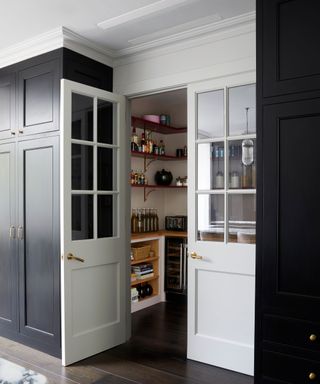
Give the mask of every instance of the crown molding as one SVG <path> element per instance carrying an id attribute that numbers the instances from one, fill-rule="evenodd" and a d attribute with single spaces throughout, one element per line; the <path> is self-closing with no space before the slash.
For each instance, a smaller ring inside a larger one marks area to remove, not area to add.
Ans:
<path id="1" fill-rule="evenodd" d="M 223 20 L 209 25 L 198 27 L 188 31 L 170 36 L 166 38 L 155 40 L 155 41 L 124 49 L 116 52 L 114 63 L 115 67 L 147 59 L 151 59 L 160 55 L 164 55 L 198 46 L 221 40 L 238 36 L 244 34 L 255 32 L 256 28 L 255 22 L 256 20 L 254 11 L 246 14 L 232 18 Z"/>
<path id="2" fill-rule="evenodd" d="M 63 41 L 63 47 L 68 48 L 79 53 L 89 57 L 93 59 L 109 66 L 113 67 L 113 59 L 115 56 L 115 51 L 111 50 L 105 48 L 100 45 L 96 44 L 89 40 L 76 33 L 65 27 L 62 27 Z"/>
<path id="3" fill-rule="evenodd" d="M 5 67 L 53 50 L 63 47 L 65 47 L 84 55 L 109 66 L 113 66 L 113 60 L 114 52 L 97 45 L 65 27 L 59 27 L 52 30 L 4 49 L 0 50 L 0 68 Z"/>
<path id="4" fill-rule="evenodd" d="M 13 64 L 27 59 L 53 50 L 59 48 L 63 46 L 63 30 L 62 26 L 32 38 L 13 45 L 7 48 L 0 50 L 0 68 L 8 66 Z"/>
<path id="5" fill-rule="evenodd" d="M 65 27 L 59 27 L 30 39 L 21 42 L 4 49 L 0 50 L 0 68 L 19 62 L 24 60 L 53 50 L 58 48 L 65 47 L 112 67 L 126 64 L 137 61 L 154 57 L 158 55 L 162 55 L 215 41 L 255 31 L 255 12 L 251 12 L 246 14 L 196 27 L 183 32 L 175 33 L 169 36 L 156 39 L 148 42 L 137 44 L 128 48 L 117 50 L 110 50 L 85 38 Z"/>

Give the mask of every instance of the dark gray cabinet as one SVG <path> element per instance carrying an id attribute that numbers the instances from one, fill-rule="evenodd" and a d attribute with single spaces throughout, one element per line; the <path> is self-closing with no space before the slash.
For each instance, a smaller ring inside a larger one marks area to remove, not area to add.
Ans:
<path id="1" fill-rule="evenodd" d="M 59 156 L 60 84 L 61 77 L 89 85 L 112 91 L 112 69 L 102 64 L 64 48 L 56 50 L 0 70 L 0 335 L 10 338 L 57 356 L 61 356 L 60 323 L 60 253 Z"/>
<path id="2" fill-rule="evenodd" d="M 16 331 L 18 324 L 17 312 L 18 290 L 18 278 L 17 274 L 18 268 L 18 260 L 16 238 L 16 231 L 15 224 L 16 220 L 15 177 L 15 144 L 8 144 L 0 145 L 0 237 L 0 326 L 6 330 Z"/>
<path id="3" fill-rule="evenodd" d="M 18 114 L 19 118 L 18 127 L 18 135 L 25 135 L 53 131 L 59 129 L 59 63 L 57 59 L 51 61 L 33 66 L 19 72 L 18 79 Z"/>
<path id="4" fill-rule="evenodd" d="M 60 286 L 59 265 L 60 261 L 59 244 L 59 137 L 54 137 L 20 142 L 18 146 L 18 219 L 17 238 L 19 250 L 19 265 L 20 333 L 35 340 L 40 344 L 46 345 L 49 350 L 58 352 L 60 348 Z"/>
<path id="5" fill-rule="evenodd" d="M 5 74 L 0 77 L 0 139 L 4 139 L 9 138 L 15 135 L 15 78 L 14 74 Z"/>

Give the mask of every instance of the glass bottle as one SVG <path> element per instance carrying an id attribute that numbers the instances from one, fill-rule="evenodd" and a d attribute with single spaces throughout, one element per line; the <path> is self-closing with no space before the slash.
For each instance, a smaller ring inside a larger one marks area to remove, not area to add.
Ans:
<path id="1" fill-rule="evenodd" d="M 134 126 L 132 130 L 131 143 L 131 151 L 138 151 L 138 136 L 136 132 L 136 128 Z"/>
<path id="2" fill-rule="evenodd" d="M 138 212 L 138 233 L 142 233 L 143 232 L 142 221 L 141 209 L 139 209 Z"/>
<path id="3" fill-rule="evenodd" d="M 150 227 L 150 231 L 153 232 L 154 230 L 154 215 L 153 210 L 151 207 L 149 210 L 149 215 Z"/>
<path id="4" fill-rule="evenodd" d="M 141 142 L 140 146 L 141 148 L 141 152 L 144 152 L 142 153 L 146 152 L 146 144 L 145 135 L 146 134 L 142 133 L 141 138 Z"/>
<path id="5" fill-rule="evenodd" d="M 155 226 L 155 231 L 158 231 L 159 229 L 159 218 L 157 213 L 157 209 L 153 210 L 155 211 L 155 216 L 154 214 L 155 219 L 155 223 L 154 228 Z"/>
<path id="6" fill-rule="evenodd" d="M 142 232 L 146 232 L 146 214 L 145 209 L 140 210 L 142 211 Z"/>
<path id="7" fill-rule="evenodd" d="M 145 215 L 146 229 L 145 227 L 146 231 L 146 232 L 150 232 L 150 209 L 146 209 L 145 211 L 146 211 Z"/>
<path id="8" fill-rule="evenodd" d="M 133 233 L 137 233 L 138 231 L 138 218 L 136 213 L 136 209 L 132 209 L 131 226 L 131 232 Z"/>

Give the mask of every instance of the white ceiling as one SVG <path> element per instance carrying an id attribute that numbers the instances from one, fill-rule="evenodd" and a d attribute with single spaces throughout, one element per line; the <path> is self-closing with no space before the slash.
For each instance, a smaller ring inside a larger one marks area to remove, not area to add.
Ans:
<path id="1" fill-rule="evenodd" d="M 142 46 L 151 42 L 167 38 L 173 35 L 178 36 L 193 29 L 222 22 L 227 19 L 232 18 L 255 11 L 255 0 L 116 0 L 29 0 L 25 1 L 19 0 L 6 0 L 1 6 L 0 41 L 0 50 L 34 37 L 61 26 L 65 27 L 88 39 L 106 49 L 117 51 L 125 50 L 137 46 Z"/>

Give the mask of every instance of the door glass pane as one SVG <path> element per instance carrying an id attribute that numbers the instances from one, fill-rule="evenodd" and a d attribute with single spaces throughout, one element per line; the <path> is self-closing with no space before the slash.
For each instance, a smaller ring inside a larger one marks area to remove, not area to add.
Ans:
<path id="1" fill-rule="evenodd" d="M 200 194 L 198 196 L 198 240 L 209 241 L 224 241 L 224 195 Z"/>
<path id="2" fill-rule="evenodd" d="M 256 84 L 251 84 L 253 85 L 248 85 L 229 88 L 229 136 L 248 134 L 256 133 Z"/>
<path id="3" fill-rule="evenodd" d="M 198 114 L 197 112 L 198 120 L 198 125 L 197 139 L 204 139 L 220 137 L 224 136 L 224 90 L 216 90 L 218 91 L 207 92 L 198 94 Z"/>
<path id="4" fill-rule="evenodd" d="M 115 133 L 116 123 L 116 115 L 117 105 L 112 103 L 108 101 L 100 100 L 99 98 L 98 103 L 98 112 L 97 110 L 98 118 L 97 122 L 98 128 L 98 133 L 97 137 L 98 137 L 97 141 L 101 143 L 112 144 L 116 144 L 116 137 Z"/>
<path id="5" fill-rule="evenodd" d="M 73 93 L 72 96 L 72 139 L 84 140 L 91 141 L 93 140 L 93 98 Z"/>
<path id="6" fill-rule="evenodd" d="M 72 240 L 76 240 L 93 239 L 93 195 L 72 195 Z"/>
<path id="7" fill-rule="evenodd" d="M 116 207 L 117 197 L 116 195 L 98 195 L 98 238 L 107 237 L 112 237 L 117 235 L 117 224 L 116 220 L 117 216 L 117 211 Z"/>
<path id="8" fill-rule="evenodd" d="M 256 194 L 238 194 L 236 195 L 229 195 L 228 213 L 229 229 L 229 242 L 248 243 L 255 243 L 256 235 Z"/>
<path id="9" fill-rule="evenodd" d="M 72 190 L 93 190 L 93 147 L 89 146 L 76 144 L 72 144 Z"/>
<path id="10" fill-rule="evenodd" d="M 224 187 L 224 145 L 223 141 L 218 143 L 204 143 L 198 144 L 198 190 L 223 189 Z"/>
<path id="11" fill-rule="evenodd" d="M 229 189 L 252 189 L 256 188 L 256 139 L 251 139 L 249 140 L 235 140 L 229 141 Z M 245 147 L 247 142 L 251 142 L 250 147 Z M 249 156 L 252 160 L 252 163 L 250 164 L 251 161 L 248 161 Z M 249 153 L 243 153 L 244 150 Z M 244 155 L 246 158 L 244 159 Z"/>
<path id="12" fill-rule="evenodd" d="M 103 191 L 111 191 L 117 189 L 116 182 L 116 174 L 113 169 L 114 165 L 116 162 L 116 155 L 117 151 L 116 149 L 104 148 L 98 147 L 98 190 Z"/>

